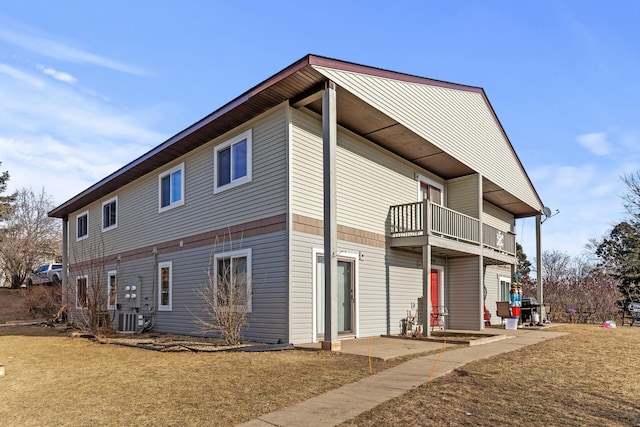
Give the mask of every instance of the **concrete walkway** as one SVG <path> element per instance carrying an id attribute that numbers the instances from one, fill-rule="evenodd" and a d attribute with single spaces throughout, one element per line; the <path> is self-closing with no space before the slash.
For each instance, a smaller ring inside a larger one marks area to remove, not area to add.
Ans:
<path id="1" fill-rule="evenodd" d="M 434 379 L 470 362 L 515 350 L 567 334 L 545 330 L 518 330 L 516 331 L 505 331 L 506 339 L 492 341 L 482 345 L 471 346 L 444 352 L 437 363 L 439 354 L 433 354 L 416 358 L 371 376 L 299 403 L 264 415 L 241 425 L 247 427 L 298 426 L 335 426 L 373 408 L 386 401 L 399 396 L 412 389 L 428 381 L 435 364 Z"/>

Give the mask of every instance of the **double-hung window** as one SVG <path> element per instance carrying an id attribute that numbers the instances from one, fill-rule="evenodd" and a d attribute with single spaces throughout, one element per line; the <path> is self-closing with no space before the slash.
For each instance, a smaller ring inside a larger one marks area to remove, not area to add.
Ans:
<path id="1" fill-rule="evenodd" d="M 220 192 L 251 181 L 252 177 L 252 131 L 249 130 L 215 147 L 214 154 L 214 193 Z"/>
<path id="2" fill-rule="evenodd" d="M 159 175 L 159 212 L 162 212 L 184 204 L 184 163 L 182 163 L 168 170 Z"/>
<path id="3" fill-rule="evenodd" d="M 78 276 L 76 279 L 76 308 L 84 308 L 88 306 L 88 275 Z"/>
<path id="4" fill-rule="evenodd" d="M 88 237 L 88 216 L 89 214 L 87 210 L 76 217 L 76 240 L 78 241 L 84 239 Z"/>
<path id="5" fill-rule="evenodd" d="M 247 312 L 251 312 L 251 249 L 240 250 L 217 254 L 214 256 L 214 277 L 216 278 L 215 295 L 215 302 L 216 306 L 220 307 L 240 309 L 246 309 Z"/>
<path id="6" fill-rule="evenodd" d="M 172 311 L 172 261 L 168 262 L 162 262 L 158 264 L 158 311 Z"/>
<path id="7" fill-rule="evenodd" d="M 117 227 L 117 207 L 118 199 L 119 198 L 115 197 L 111 199 L 102 203 L 102 231 L 106 231 Z"/>

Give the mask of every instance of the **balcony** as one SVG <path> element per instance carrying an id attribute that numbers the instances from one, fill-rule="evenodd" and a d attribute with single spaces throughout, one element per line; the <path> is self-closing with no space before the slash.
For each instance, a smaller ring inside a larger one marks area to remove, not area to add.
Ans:
<path id="1" fill-rule="evenodd" d="M 482 249 L 487 249 L 496 253 L 515 257 L 515 233 L 505 232 L 485 223 L 481 224 L 478 219 L 430 202 L 426 201 L 393 206 L 389 210 L 390 224 L 390 235 L 392 239 L 392 245 L 405 246 L 418 244 L 424 236 L 434 237 L 433 245 L 439 244 L 457 250 L 479 254 Z M 480 245 L 480 228 L 482 224 L 482 245 Z"/>

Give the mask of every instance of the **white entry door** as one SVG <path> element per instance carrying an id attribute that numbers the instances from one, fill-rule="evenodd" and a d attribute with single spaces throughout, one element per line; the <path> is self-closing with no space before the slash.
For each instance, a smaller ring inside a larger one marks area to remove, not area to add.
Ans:
<path id="1" fill-rule="evenodd" d="M 338 315 L 338 333 L 343 335 L 353 334 L 354 330 L 355 278 L 355 261 L 348 259 L 339 259 L 337 268 L 338 272 L 338 299 L 337 303 Z M 316 329 L 318 337 L 324 336 L 325 318 L 325 285 L 324 256 L 318 254 L 316 264 Z"/>

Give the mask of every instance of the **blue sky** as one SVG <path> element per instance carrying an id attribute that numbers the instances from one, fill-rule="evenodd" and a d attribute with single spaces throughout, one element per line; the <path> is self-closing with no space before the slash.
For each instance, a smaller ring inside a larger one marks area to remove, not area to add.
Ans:
<path id="1" fill-rule="evenodd" d="M 543 224 L 543 247 L 578 256 L 589 239 L 600 237 L 625 214 L 620 197 L 626 190 L 619 176 L 640 170 L 640 29 L 640 1 L 613 2 L 545 0 L 532 2 L 482 1 L 333 1 L 315 2 L 273 1 L 101 1 L 2 1 L 0 11 L 0 170 L 10 172 L 9 190 L 26 187 L 39 191 L 43 188 L 60 204 L 308 53 L 421 76 L 483 87 L 544 204 L 561 212 Z M 518 237 L 530 259 L 535 256 L 534 219 L 518 222 Z"/>

